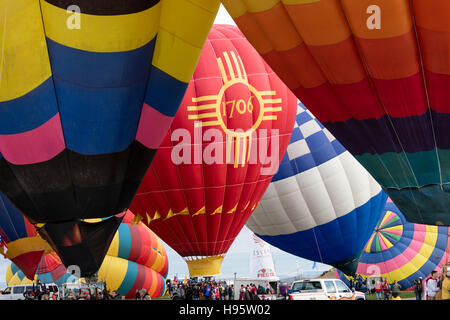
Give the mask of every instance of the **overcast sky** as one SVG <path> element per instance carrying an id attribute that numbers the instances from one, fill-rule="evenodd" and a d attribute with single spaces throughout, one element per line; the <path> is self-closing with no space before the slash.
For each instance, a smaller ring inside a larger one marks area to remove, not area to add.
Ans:
<path id="1" fill-rule="evenodd" d="M 214 22 L 216 24 L 229 24 L 236 25 L 232 18 L 231 17 L 225 9 L 221 3 L 219 11 Z"/>
<path id="2" fill-rule="evenodd" d="M 233 279 L 235 271 L 238 277 L 250 277 L 249 263 L 250 261 L 250 240 L 251 231 L 245 226 L 236 238 L 225 257 L 221 269 L 222 273 L 216 278 L 229 279 Z M 312 271 L 314 262 L 312 261 L 297 257 L 272 246 L 270 246 L 276 274 L 282 278 L 291 277 L 304 272 Z M 184 278 L 185 274 L 188 274 L 188 269 L 186 264 L 180 255 L 163 242 L 169 261 L 169 268 L 168 277 L 172 279 L 175 274 L 179 278 Z M 325 264 L 317 263 L 315 271 L 322 271 L 329 270 L 331 267 Z"/>

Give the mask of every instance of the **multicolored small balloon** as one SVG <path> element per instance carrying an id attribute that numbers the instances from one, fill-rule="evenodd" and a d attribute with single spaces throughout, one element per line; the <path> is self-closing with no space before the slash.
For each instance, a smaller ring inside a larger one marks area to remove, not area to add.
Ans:
<path id="1" fill-rule="evenodd" d="M 434 270 L 436 270 L 444 264 L 447 259 L 448 253 L 447 252 L 449 227 L 416 224 L 408 222 L 403 214 L 389 198 L 383 213 L 372 235 L 367 243 L 359 261 L 356 273 L 364 278 L 372 275 L 379 276 L 387 279 L 389 283 L 396 281 L 405 289 L 412 287 L 415 281 L 422 277 L 423 280 Z M 341 274 L 341 278 L 348 281 L 348 278 Z"/>

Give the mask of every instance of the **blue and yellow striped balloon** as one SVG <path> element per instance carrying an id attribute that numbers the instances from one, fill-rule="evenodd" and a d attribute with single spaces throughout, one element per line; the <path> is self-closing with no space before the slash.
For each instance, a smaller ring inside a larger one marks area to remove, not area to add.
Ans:
<path id="1" fill-rule="evenodd" d="M 0 189 L 32 223 L 43 223 L 39 231 L 52 243 L 65 265 L 75 264 L 83 267 L 82 273 L 90 274 L 98 270 L 98 264 L 85 262 L 102 260 L 103 256 L 91 256 L 93 252 L 103 252 L 107 250 L 76 250 L 58 236 L 62 227 L 60 222 L 77 224 L 75 228 L 83 228 L 77 243 L 83 243 L 83 247 L 100 246 L 89 242 L 90 235 L 99 231 L 79 223 L 79 219 L 111 217 L 125 211 L 129 206 L 140 183 L 171 123 L 182 100 L 219 7 L 219 0 L 34 0 L 2 0 L 0 4 L 0 37 L 1 41 L 0 62 Z M 106 249 L 120 222 L 111 218 L 110 222 L 100 221 Z"/>

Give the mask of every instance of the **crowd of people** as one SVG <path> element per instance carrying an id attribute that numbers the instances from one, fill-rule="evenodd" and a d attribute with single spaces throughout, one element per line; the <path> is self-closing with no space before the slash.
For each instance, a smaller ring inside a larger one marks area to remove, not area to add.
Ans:
<path id="1" fill-rule="evenodd" d="M 269 284 L 266 288 L 261 285 L 257 287 L 255 284 L 241 285 L 238 291 L 235 292 L 234 284 L 229 284 L 225 281 L 206 281 L 196 282 L 190 281 L 173 283 L 168 281 L 167 286 L 170 297 L 175 300 L 235 300 L 236 297 L 239 300 L 259 300 L 258 295 L 269 294 L 273 294 L 273 290 Z M 240 296 L 235 297 L 236 293 Z"/>
<path id="2" fill-rule="evenodd" d="M 32 289 L 34 290 L 30 289 L 26 290 L 23 295 L 25 300 L 58 300 L 58 296 L 56 292 L 50 292 L 49 289 L 44 286 L 37 286 Z"/>
<path id="3" fill-rule="evenodd" d="M 246 285 L 248 286 L 242 285 L 241 286 L 239 293 L 239 300 L 258 300 L 260 299 L 258 295 L 262 295 L 265 294 L 269 295 L 274 294 L 274 291 L 272 287 L 268 284 L 266 288 L 260 285 L 261 286 L 256 287 L 256 285 L 251 283 L 252 284 Z"/>
<path id="4" fill-rule="evenodd" d="M 269 284 L 265 287 L 251 283 L 246 285 L 242 285 L 236 292 L 233 284 L 229 284 L 225 281 L 193 281 L 189 280 L 182 282 L 177 281 L 175 282 L 168 280 L 166 284 L 167 286 L 167 294 L 174 300 L 236 300 L 259 300 L 261 295 L 272 295 L 276 293 Z M 28 288 L 23 294 L 25 300 L 122 300 L 126 298 L 115 290 L 111 292 L 105 288 L 103 290 L 97 289 L 93 290 L 87 289 L 76 290 L 76 292 L 67 289 L 61 297 L 57 292 L 51 292 L 47 286 L 38 281 L 32 288 Z M 450 269 L 444 266 L 441 273 L 434 271 L 424 280 L 420 276 L 414 283 L 414 291 L 417 300 L 445 300 L 450 299 Z M 401 285 L 396 281 L 389 284 L 387 278 L 364 279 L 359 275 L 349 280 L 349 287 L 365 294 L 374 293 L 378 300 L 401 300 L 400 293 L 402 289 Z M 136 290 L 135 300 L 151 300 L 149 293 L 144 289 Z M 369 287 L 367 281 L 372 281 Z"/>
<path id="5" fill-rule="evenodd" d="M 354 289 L 357 291 L 363 292 L 366 296 L 372 293 L 376 294 L 377 300 L 401 300 L 400 293 L 402 289 L 400 285 L 396 280 L 392 283 L 388 283 L 387 278 L 380 278 L 375 280 L 371 279 L 363 279 L 359 274 L 354 278 L 350 279 L 349 284 L 350 289 Z M 370 287 L 367 282 L 367 281 L 375 281 Z"/>
<path id="6" fill-rule="evenodd" d="M 450 300 L 450 270 L 445 265 L 440 273 L 436 270 L 431 273 L 431 275 L 424 280 L 421 276 L 414 281 L 414 289 L 416 300 Z M 355 288 L 355 290 L 365 293 L 366 295 L 370 293 L 375 293 L 378 300 L 401 300 L 400 293 L 402 289 L 410 289 L 408 288 L 402 288 L 400 284 L 396 281 L 389 284 L 387 278 L 377 279 L 371 289 L 368 288 L 367 281 L 369 280 L 365 280 L 360 276 L 350 279 L 350 289 Z"/>
<path id="7" fill-rule="evenodd" d="M 101 290 L 92 288 L 82 288 L 79 290 L 66 290 L 63 294 L 61 291 L 57 292 L 49 290 L 49 287 L 42 283 L 38 280 L 35 284 L 27 288 L 23 294 L 24 300 L 122 300 L 126 298 L 123 295 L 119 294 L 117 290 L 114 290 L 111 292 L 105 288 Z M 150 297 L 145 289 L 136 291 L 136 299 L 143 300 L 151 299 Z"/>
<path id="8" fill-rule="evenodd" d="M 167 284 L 168 293 L 173 300 L 234 300 L 234 287 L 232 284 L 230 285 L 223 281 L 216 282 L 214 281 L 207 281 L 199 282 L 187 281 L 185 282 L 179 282 L 175 283 L 169 282 Z"/>
<path id="9" fill-rule="evenodd" d="M 104 289 L 102 290 L 94 290 L 94 292 L 91 290 L 81 290 L 79 294 L 74 293 L 73 291 L 68 291 L 63 298 L 63 300 L 125 300 L 125 296 L 118 293 L 118 290 L 113 290 L 110 294 L 110 290 Z M 136 300 L 151 300 L 151 296 L 146 289 L 139 289 L 141 290 L 136 290 L 135 297 Z"/>
<path id="10" fill-rule="evenodd" d="M 395 281 L 391 284 L 388 283 L 387 278 L 386 278 L 382 281 L 377 279 L 374 290 L 376 294 L 377 298 L 377 300 L 401 300 L 400 294 L 401 290 L 402 289 L 400 284 L 396 281 Z"/>
<path id="11" fill-rule="evenodd" d="M 79 292 L 74 292 L 70 290 L 66 293 L 65 293 L 64 297 L 61 297 L 62 300 L 122 300 L 126 298 L 122 295 L 121 295 L 115 290 L 111 292 L 109 290 L 103 289 L 105 290 L 96 290 L 93 292 L 90 290 L 82 290 Z"/>
<path id="12" fill-rule="evenodd" d="M 429 278 L 425 279 L 426 287 L 426 300 L 450 300 L 450 270 L 447 266 L 443 266 L 441 274 L 437 271 L 433 271 Z M 421 278 L 416 282 L 415 287 L 416 297 L 422 297 L 424 292 L 422 279 Z"/>

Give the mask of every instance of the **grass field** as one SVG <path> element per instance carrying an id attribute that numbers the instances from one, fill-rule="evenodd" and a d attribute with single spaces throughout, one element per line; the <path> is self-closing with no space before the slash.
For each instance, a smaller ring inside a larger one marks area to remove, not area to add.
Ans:
<path id="1" fill-rule="evenodd" d="M 413 291 L 401 291 L 400 296 L 403 299 L 411 298 L 415 298 L 415 292 Z M 376 294 L 370 294 L 365 298 L 368 300 L 377 300 Z"/>
<path id="2" fill-rule="evenodd" d="M 169 297 L 171 296 L 166 295 L 165 296 L 156 298 L 152 298 L 152 300 L 173 300 Z"/>

